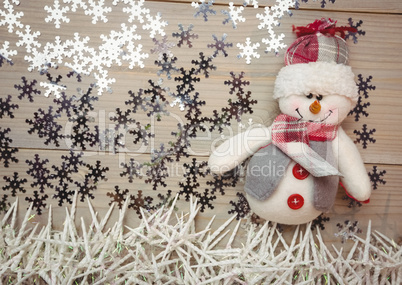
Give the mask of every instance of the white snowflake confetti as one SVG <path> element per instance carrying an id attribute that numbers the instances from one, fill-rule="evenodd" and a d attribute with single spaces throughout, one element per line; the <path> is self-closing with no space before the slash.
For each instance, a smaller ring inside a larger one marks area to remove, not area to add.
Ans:
<path id="1" fill-rule="evenodd" d="M 169 24 L 167 22 L 162 20 L 161 14 L 159 11 L 155 17 L 153 17 L 149 15 L 146 16 L 148 23 L 148 24 L 143 25 L 143 29 L 146 30 L 150 30 L 150 37 L 153 38 L 155 37 L 156 33 L 157 33 L 162 36 L 165 36 L 164 27 L 165 27 Z"/>
<path id="2" fill-rule="evenodd" d="M 237 23 L 240 22 L 245 22 L 246 19 L 241 15 L 244 9 L 245 8 L 241 6 L 239 7 L 234 6 L 233 2 L 230 2 L 229 5 L 229 11 L 223 10 L 221 12 L 228 17 L 223 21 L 223 25 L 224 24 L 231 22 L 233 27 L 233 28 L 237 28 Z"/>
<path id="3" fill-rule="evenodd" d="M 122 11 L 129 14 L 129 19 L 127 20 L 131 23 L 135 20 L 137 19 L 140 23 L 144 23 L 144 19 L 143 15 L 148 15 L 150 11 L 149 9 L 143 7 L 145 0 L 141 0 L 139 1 L 135 1 L 129 2 L 130 7 L 124 7 Z"/>
<path id="4" fill-rule="evenodd" d="M 71 41 L 62 42 L 60 38 L 60 36 L 56 36 L 55 39 L 54 43 L 47 42 L 45 48 L 49 53 L 49 57 L 56 60 L 60 64 L 62 63 L 64 58 L 69 57 L 72 55 L 71 50 L 69 49 L 71 45 Z"/>
<path id="5" fill-rule="evenodd" d="M 16 31 L 16 33 L 21 39 L 15 44 L 19 47 L 25 45 L 26 50 L 29 54 L 30 53 L 32 48 L 34 47 L 38 47 L 38 49 L 41 45 L 36 39 L 40 34 L 40 32 L 38 31 L 32 33 L 30 26 L 31 25 L 26 25 L 25 28 L 25 33 L 24 33 L 20 31 Z"/>
<path id="6" fill-rule="evenodd" d="M 0 49 L 0 55 L 8 61 L 11 62 L 11 57 L 17 55 L 17 51 L 15 50 L 10 50 L 9 48 L 10 43 L 8 41 L 4 41 L 3 47 L 1 48 Z"/>
<path id="7" fill-rule="evenodd" d="M 53 94 L 56 98 L 60 98 L 62 94 L 61 93 L 66 90 L 66 86 L 56 84 L 47 82 L 40 82 L 40 86 L 44 87 L 47 90 L 44 92 L 44 96 L 47 97 L 48 97 Z"/>
<path id="8" fill-rule="evenodd" d="M 112 91 L 111 87 L 110 86 L 111 84 L 116 82 L 115 78 L 108 78 L 108 71 L 105 69 L 98 73 L 94 73 L 94 76 L 96 80 L 95 88 L 96 86 L 98 89 L 98 93 L 96 93 L 100 96 L 102 95 L 104 91 L 111 93 Z"/>
<path id="9" fill-rule="evenodd" d="M 262 42 L 267 45 L 265 50 L 267 53 L 273 51 L 274 51 L 276 55 L 279 53 L 279 50 L 286 48 L 286 44 L 285 44 L 281 41 L 283 40 L 285 36 L 282 32 L 282 34 L 276 36 L 273 34 L 271 34 L 271 38 L 264 38 L 263 37 Z"/>
<path id="10" fill-rule="evenodd" d="M 45 51 L 44 52 L 40 52 L 35 49 L 37 48 L 33 48 L 30 54 L 25 56 L 24 55 L 24 59 L 30 63 L 27 70 L 31 72 L 36 69 L 37 70 L 42 74 L 47 72 L 48 68 L 52 66 L 55 66 L 55 64 L 51 62 L 49 53 Z"/>
<path id="11" fill-rule="evenodd" d="M 104 7 L 104 0 L 99 0 L 96 4 L 94 0 L 88 0 L 89 6 L 92 8 L 88 8 L 85 10 L 85 14 L 88 15 L 92 16 L 92 24 L 97 24 L 98 20 L 102 20 L 105 24 L 108 20 L 107 17 L 103 14 L 107 13 L 111 13 L 112 9 L 111 7 Z"/>
<path id="12" fill-rule="evenodd" d="M 60 7 L 60 5 L 59 0 L 55 0 L 54 3 L 53 8 L 47 5 L 43 8 L 51 15 L 49 15 L 45 18 L 45 22 L 48 23 L 54 21 L 55 27 L 56 29 L 60 28 L 61 21 L 62 22 L 69 23 L 70 21 L 71 20 L 67 17 L 63 15 L 71 9 L 68 7 Z"/>
<path id="13" fill-rule="evenodd" d="M 259 6 L 258 1 L 256 0 L 244 0 L 243 5 L 245 6 L 249 5 L 253 5 L 254 8 L 258 8 Z"/>
<path id="14" fill-rule="evenodd" d="M 72 12 L 76 12 L 78 7 L 80 7 L 85 10 L 87 7 L 86 2 L 85 4 L 84 0 L 63 0 L 63 2 L 67 4 L 72 4 L 70 5 L 70 9 Z"/>
<path id="15" fill-rule="evenodd" d="M 259 29 L 264 29 L 265 27 L 268 31 L 268 33 L 273 33 L 273 30 L 274 26 L 278 26 L 279 24 L 279 22 L 274 15 L 274 12 L 273 12 L 271 7 L 265 7 L 264 10 L 265 13 L 263 14 L 256 14 L 256 18 L 260 20 L 261 21 L 259 25 L 258 26 Z"/>
<path id="16" fill-rule="evenodd" d="M 251 58 L 253 57 L 258 59 L 261 56 L 255 50 L 259 48 L 261 44 L 257 43 L 252 44 L 250 40 L 250 38 L 246 38 L 246 40 L 245 44 L 238 43 L 237 46 L 237 47 L 243 51 L 237 56 L 240 58 L 244 58 L 246 59 L 246 63 L 249 64 L 251 63 Z"/>
<path id="17" fill-rule="evenodd" d="M 148 57 L 150 56 L 146 53 L 142 53 L 142 46 L 143 45 L 139 44 L 135 46 L 134 44 L 129 44 L 128 47 L 129 52 L 123 55 L 123 59 L 129 61 L 129 68 L 133 70 L 134 66 L 138 66 L 143 69 L 145 65 L 144 66 L 143 59 L 149 58 Z"/>
<path id="18" fill-rule="evenodd" d="M 0 9 L 0 18 L 1 18 L 0 22 L 0 26 L 4 26 L 7 25 L 9 33 L 13 33 L 15 27 L 19 28 L 23 28 L 23 24 L 21 23 L 19 19 L 24 16 L 24 12 L 19 12 L 15 13 L 13 4 L 8 0 L 4 0 L 4 6 L 3 6 L 5 10 Z"/>

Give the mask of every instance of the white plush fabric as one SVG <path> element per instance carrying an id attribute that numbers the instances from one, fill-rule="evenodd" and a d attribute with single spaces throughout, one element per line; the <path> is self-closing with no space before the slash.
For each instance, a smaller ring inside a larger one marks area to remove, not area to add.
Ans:
<path id="1" fill-rule="evenodd" d="M 273 97 L 276 99 L 292 95 L 307 95 L 311 93 L 313 94 L 328 95 L 343 95 L 357 102 L 358 96 L 358 88 L 355 81 L 355 76 L 350 66 L 341 64 L 337 64 L 333 62 L 312 62 L 305 64 L 295 64 L 286 66 L 281 69 L 276 78 Z"/>

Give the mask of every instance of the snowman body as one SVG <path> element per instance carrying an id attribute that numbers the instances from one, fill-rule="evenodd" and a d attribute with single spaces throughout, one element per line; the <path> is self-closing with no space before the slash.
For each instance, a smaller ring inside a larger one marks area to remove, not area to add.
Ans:
<path id="1" fill-rule="evenodd" d="M 262 218 L 276 222 L 286 224 L 297 224 L 309 222 L 317 217 L 324 211 L 325 206 L 321 204 L 321 208 L 317 207 L 315 193 L 317 190 L 317 178 L 312 175 L 298 163 L 287 158 L 284 163 L 280 163 L 281 159 L 272 159 L 287 157 L 279 149 L 275 148 L 270 145 L 263 147 L 252 157 L 248 165 L 245 187 L 246 197 L 253 212 Z M 325 188 L 319 190 L 329 197 L 325 200 L 334 200 L 338 186 L 338 177 L 331 177 L 331 183 L 325 183 Z M 334 140 L 331 144 L 332 157 L 337 158 L 338 140 Z M 256 189 L 261 189 L 257 196 Z M 336 158 L 335 164 L 338 163 Z"/>
<path id="2" fill-rule="evenodd" d="M 371 194 L 371 185 L 362 159 L 354 143 L 342 129 L 340 125 L 357 101 L 359 96 L 354 74 L 348 64 L 348 49 L 344 39 L 346 31 L 357 31 L 350 27 L 336 27 L 336 21 L 324 18 L 304 27 L 294 28 L 298 37 L 285 53 L 285 65 L 279 72 L 276 78 L 272 97 L 278 100 L 281 112 L 270 127 L 252 128 L 227 140 L 214 150 L 208 163 L 212 173 L 222 174 L 234 168 L 251 156 L 248 166 L 245 186 L 246 196 L 252 211 L 266 220 L 286 224 L 299 224 L 309 222 L 332 207 L 340 181 L 350 196 L 359 201 L 367 201 Z M 264 157 L 266 150 L 272 144 L 283 152 L 275 155 L 269 154 Z"/>
<path id="3" fill-rule="evenodd" d="M 314 185 L 313 176 L 309 174 L 306 170 L 302 170 L 303 173 L 295 174 L 302 169 L 296 162 L 292 161 L 288 166 L 282 179 L 277 187 L 271 196 L 264 200 L 259 200 L 249 194 L 245 194 L 250 207 L 253 211 L 256 214 L 263 219 L 283 224 L 297 224 L 306 223 L 314 219 L 322 213 L 314 208 Z"/>

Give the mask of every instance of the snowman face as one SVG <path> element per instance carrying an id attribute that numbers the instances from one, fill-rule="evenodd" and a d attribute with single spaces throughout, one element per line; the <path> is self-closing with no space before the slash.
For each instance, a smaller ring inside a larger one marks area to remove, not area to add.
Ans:
<path id="1" fill-rule="evenodd" d="M 279 105 L 281 112 L 290 116 L 298 118 L 302 121 L 316 122 L 320 122 L 328 124 L 340 124 L 347 116 L 353 105 L 352 100 L 345 96 L 339 95 L 322 95 L 310 93 L 308 96 L 298 95 L 290 95 L 279 99 Z"/>

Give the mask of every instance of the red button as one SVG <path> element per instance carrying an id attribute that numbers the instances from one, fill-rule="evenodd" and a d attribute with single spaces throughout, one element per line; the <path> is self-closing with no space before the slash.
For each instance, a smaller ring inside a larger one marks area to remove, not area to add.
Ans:
<path id="1" fill-rule="evenodd" d="M 309 172 L 302 167 L 301 165 L 297 164 L 293 167 L 292 173 L 293 172 L 294 177 L 300 180 L 302 180 L 308 177 L 309 176 Z"/>
<path id="2" fill-rule="evenodd" d="M 301 195 L 297 194 L 292 194 L 288 199 L 287 201 L 288 205 L 291 209 L 296 210 L 300 209 L 304 204 L 304 199 Z"/>

